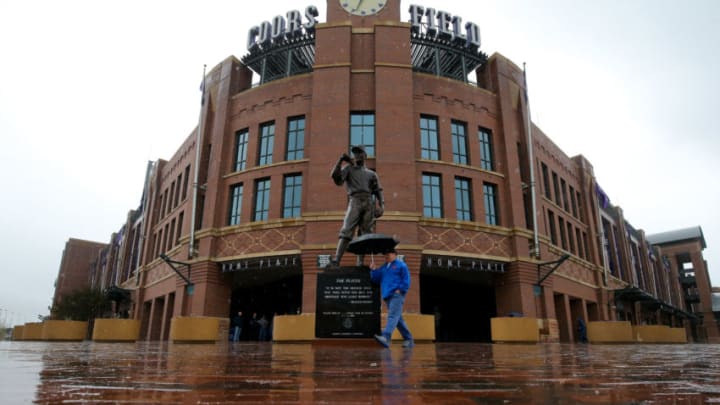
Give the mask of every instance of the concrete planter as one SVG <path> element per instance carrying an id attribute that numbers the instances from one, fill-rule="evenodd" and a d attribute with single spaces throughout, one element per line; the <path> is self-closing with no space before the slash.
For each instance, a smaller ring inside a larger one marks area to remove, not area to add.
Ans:
<path id="1" fill-rule="evenodd" d="M 15 325 L 13 328 L 12 340 L 16 341 L 20 341 L 24 339 L 23 337 L 24 329 L 24 325 Z"/>
<path id="2" fill-rule="evenodd" d="M 222 341 L 227 341 L 229 330 L 229 320 L 226 318 L 210 317 L 175 317 L 171 319 L 170 335 L 169 339 L 173 342 L 178 343 L 210 343 Z"/>
<path id="3" fill-rule="evenodd" d="M 635 342 L 633 335 L 633 330 L 629 321 L 592 321 L 587 324 L 588 339 L 590 343 L 630 343 Z"/>
<path id="4" fill-rule="evenodd" d="M 434 315 L 426 315 L 414 313 L 403 313 L 403 318 L 412 334 L 415 341 L 431 341 L 435 340 L 435 328 Z M 402 340 L 402 336 L 396 329 L 392 335 L 392 340 Z M 385 313 L 382 318 L 382 323 L 381 327 L 384 327 L 387 314 Z"/>
<path id="5" fill-rule="evenodd" d="M 523 317 L 499 317 L 495 318 L 491 318 L 491 334 L 493 342 L 534 343 L 538 342 L 540 338 L 540 330 L 537 318 Z"/>
<path id="6" fill-rule="evenodd" d="M 139 339 L 140 331 L 140 321 L 132 319 L 95 319 L 93 328 L 92 341 L 109 342 L 133 342 Z"/>
<path id="7" fill-rule="evenodd" d="M 642 325 L 633 327 L 633 335 L 636 341 L 642 343 L 687 343 L 687 340 L 684 328 L 671 328 L 665 325 Z"/>
<path id="8" fill-rule="evenodd" d="M 25 323 L 23 330 L 23 336 L 22 340 L 42 340 L 43 324 L 39 322 L 35 322 L 31 323 Z"/>
<path id="9" fill-rule="evenodd" d="M 87 334 L 88 322 L 84 321 L 49 320 L 42 323 L 42 340 L 51 341 L 83 341 Z"/>
<path id="10" fill-rule="evenodd" d="M 276 315 L 273 319 L 273 326 L 272 337 L 274 341 L 310 341 L 315 339 L 315 314 L 300 314 L 298 315 Z"/>
<path id="11" fill-rule="evenodd" d="M 316 319 L 315 314 L 301 314 L 297 315 L 278 315 L 273 318 L 273 327 L 272 336 L 274 341 L 311 341 L 316 339 L 315 334 L 315 323 Z M 413 335 L 414 340 L 419 341 L 431 341 L 435 339 L 434 316 L 430 315 L 404 313 L 403 317 Z M 392 336 L 392 340 L 401 340 L 402 338 L 399 332 L 395 330 Z M 381 327 L 386 323 L 386 314 L 382 314 Z"/>

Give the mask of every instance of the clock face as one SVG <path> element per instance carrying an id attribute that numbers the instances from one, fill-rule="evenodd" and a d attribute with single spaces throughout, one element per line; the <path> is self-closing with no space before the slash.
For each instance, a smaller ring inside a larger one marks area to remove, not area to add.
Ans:
<path id="1" fill-rule="evenodd" d="M 372 15 L 377 13 L 382 10 L 386 3 L 386 0 L 339 0 L 340 5 L 349 13 L 355 15 L 361 16 Z"/>

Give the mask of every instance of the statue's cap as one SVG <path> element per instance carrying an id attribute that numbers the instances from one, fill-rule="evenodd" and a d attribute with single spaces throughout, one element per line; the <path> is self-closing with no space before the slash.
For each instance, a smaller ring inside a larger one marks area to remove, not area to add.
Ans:
<path id="1" fill-rule="evenodd" d="M 354 153 L 366 153 L 364 145 L 356 145 L 351 147 L 351 152 Z"/>

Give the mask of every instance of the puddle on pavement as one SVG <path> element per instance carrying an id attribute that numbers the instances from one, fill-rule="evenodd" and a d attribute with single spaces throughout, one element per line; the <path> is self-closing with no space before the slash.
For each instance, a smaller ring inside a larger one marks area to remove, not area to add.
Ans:
<path id="1" fill-rule="evenodd" d="M 224 344 L 171 344 L 164 342 L 106 343 L 0 342 L 0 390 L 3 402 L 72 403 L 234 403 L 238 402 L 277 403 L 452 403 L 607 404 L 673 403 L 694 404 L 720 403 L 720 345 L 567 345 L 563 344 L 501 345 L 456 343 L 420 344 L 410 350 L 395 346 L 389 350 L 373 345 L 248 343 Z"/>

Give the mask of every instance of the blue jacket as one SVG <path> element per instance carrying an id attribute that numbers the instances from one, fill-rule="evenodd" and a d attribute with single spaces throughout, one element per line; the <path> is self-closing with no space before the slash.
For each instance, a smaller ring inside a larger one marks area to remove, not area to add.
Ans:
<path id="1" fill-rule="evenodd" d="M 381 285 L 381 292 L 383 299 L 387 299 L 391 297 L 395 290 L 399 290 L 404 296 L 410 287 L 410 277 L 407 265 L 403 262 L 395 258 L 392 262 L 383 264 L 382 266 L 370 272 L 372 282 Z"/>

